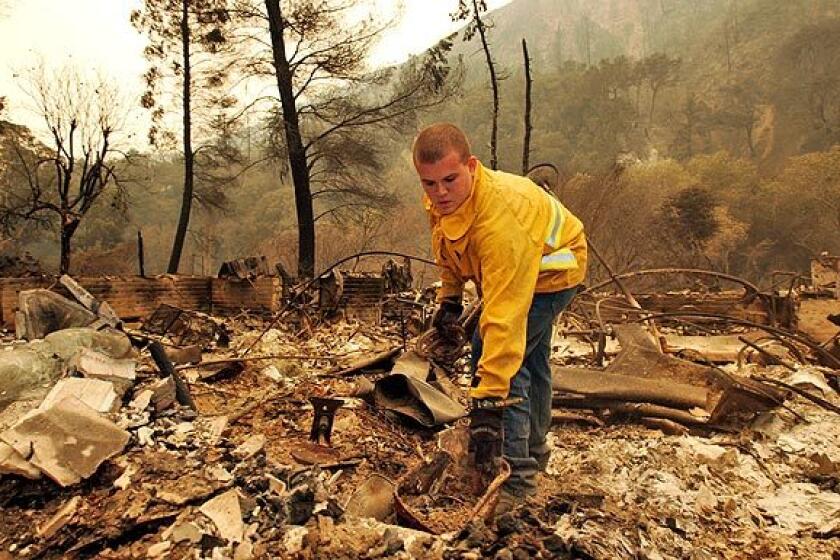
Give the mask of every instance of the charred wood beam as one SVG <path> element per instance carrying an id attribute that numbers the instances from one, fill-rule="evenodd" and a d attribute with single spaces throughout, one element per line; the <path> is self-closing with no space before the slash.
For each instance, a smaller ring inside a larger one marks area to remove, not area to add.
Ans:
<path id="1" fill-rule="evenodd" d="M 195 411 L 197 408 L 191 395 L 187 384 L 176 370 L 171 362 L 166 355 L 163 345 L 159 341 L 154 341 L 149 346 L 150 352 L 152 357 L 160 371 L 165 376 L 171 376 L 175 382 L 176 394 L 176 398 L 179 403 L 188 407 Z"/>

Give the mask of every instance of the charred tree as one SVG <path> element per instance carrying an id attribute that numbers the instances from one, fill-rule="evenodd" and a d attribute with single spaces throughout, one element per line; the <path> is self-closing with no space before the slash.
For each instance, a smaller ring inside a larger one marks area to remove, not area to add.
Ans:
<path id="1" fill-rule="evenodd" d="M 298 250 L 299 258 L 298 273 L 301 278 L 310 278 L 314 276 L 315 258 L 315 222 L 313 209 L 312 196 L 306 149 L 302 140 L 299 118 L 293 87 L 293 78 L 290 61 L 287 55 L 284 34 L 285 24 L 279 0 L 266 0 L 265 4 L 267 12 L 275 73 L 282 109 L 285 138 L 294 188 L 295 204 L 298 223 Z"/>
<path id="2" fill-rule="evenodd" d="M 145 0 L 142 8 L 131 13 L 131 24 L 150 38 L 144 53 L 150 65 L 144 76 L 147 88 L 141 99 L 141 105 L 152 112 L 152 125 L 148 138 L 153 146 L 168 149 L 176 147 L 175 134 L 167 129 L 163 120 L 165 113 L 161 100 L 163 83 L 179 86 L 173 96 L 181 109 L 181 146 L 184 163 L 183 189 L 179 216 L 166 272 L 174 274 L 178 272 L 192 214 L 194 201 L 199 200 L 196 190 L 196 157 L 200 147 L 196 149 L 194 140 L 196 96 L 203 101 L 206 109 L 214 110 L 220 106 L 230 106 L 231 100 L 222 95 L 213 97 L 213 92 L 223 85 L 231 65 L 222 60 L 221 54 L 227 51 L 227 27 L 230 21 L 226 0 Z M 195 72 L 200 64 L 203 70 Z"/>
<path id="3" fill-rule="evenodd" d="M 174 274 L 178 272 L 182 252 L 191 214 L 194 186 L 194 162 L 195 156 L 192 146 L 191 97 L 191 75 L 189 9 L 189 0 L 182 0 L 182 13 L 180 26 L 183 68 L 182 96 L 183 104 L 182 118 L 183 126 L 184 182 L 180 214 L 167 269 L 167 273 Z"/>
<path id="4" fill-rule="evenodd" d="M 48 144 L 43 144 L 30 135 L 21 132 L 12 143 L 13 156 L 0 210 L 0 224 L 7 235 L 14 235 L 18 227 L 29 225 L 56 230 L 59 239 L 60 257 L 59 272 L 64 275 L 70 271 L 73 239 L 81 223 L 92 207 L 107 193 L 112 195 L 111 206 L 118 211 L 126 210 L 125 188 L 127 183 L 126 164 L 129 160 L 114 144 L 125 116 L 117 88 L 104 79 L 90 79 L 69 66 L 52 74 L 40 66 L 27 77 L 27 92 L 36 106 L 49 139 Z"/>
<path id="5" fill-rule="evenodd" d="M 498 123 L 500 99 L 499 94 L 499 80 L 487 37 L 488 27 L 481 18 L 481 13 L 487 11 L 486 0 L 472 0 L 468 6 L 467 0 L 459 0 L 458 10 L 453 16 L 453 21 L 460 21 L 467 20 L 469 23 L 464 33 L 464 40 L 469 41 L 478 33 L 489 74 L 493 103 L 490 144 L 490 165 L 492 169 L 497 169 L 498 165 L 497 147 L 498 143 Z"/>
<path id="6" fill-rule="evenodd" d="M 381 180 L 386 164 L 380 147 L 384 139 L 397 139 L 416 127 L 418 114 L 449 99 L 459 84 L 451 75 L 445 53 L 452 47 L 449 37 L 420 57 L 413 58 L 399 68 L 370 69 L 367 62 L 369 53 L 389 24 L 374 17 L 358 18 L 360 3 L 347 0 L 319 0 L 315 2 L 283 2 L 279 0 L 237 0 L 234 16 L 250 56 L 240 63 L 261 83 L 268 77 L 276 84 L 276 94 L 263 102 L 268 104 L 266 159 L 277 165 L 280 177 L 291 179 L 297 219 L 299 277 L 311 277 L 315 274 L 317 225 L 324 219 L 339 223 L 370 211 L 380 211 L 396 203 L 396 197 Z M 253 107 L 264 101 L 256 99 Z"/>
<path id="7" fill-rule="evenodd" d="M 532 80 L 530 68 L 530 61 L 526 41 L 523 37 L 522 44 L 525 74 L 525 100 L 524 123 L 524 134 L 522 164 L 522 175 L 528 174 L 529 168 L 530 144 L 532 128 L 531 118 L 532 102 L 531 94 L 532 92 Z"/>

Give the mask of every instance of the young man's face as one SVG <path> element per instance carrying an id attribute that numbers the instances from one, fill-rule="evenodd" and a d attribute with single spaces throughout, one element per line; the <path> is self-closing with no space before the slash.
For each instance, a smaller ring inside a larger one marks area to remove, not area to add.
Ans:
<path id="1" fill-rule="evenodd" d="M 469 197 L 478 159 L 471 155 L 466 162 L 461 161 L 461 157 L 454 151 L 450 150 L 444 157 L 433 163 L 415 162 L 415 166 L 423 188 L 436 210 L 442 215 L 452 214 Z"/>

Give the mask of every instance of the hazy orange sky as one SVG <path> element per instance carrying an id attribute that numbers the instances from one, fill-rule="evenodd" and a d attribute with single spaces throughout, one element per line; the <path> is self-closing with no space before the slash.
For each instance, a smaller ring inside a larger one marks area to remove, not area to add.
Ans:
<path id="1" fill-rule="evenodd" d="M 6 96 L 9 102 L 9 119 L 32 126 L 36 124 L 15 78 L 15 73 L 35 65 L 41 57 L 48 67 L 60 67 L 69 61 L 82 68 L 100 71 L 116 80 L 129 95 L 137 96 L 142 89 L 140 77 L 146 67 L 142 54 L 145 39 L 133 29 L 129 22 L 129 13 L 142 4 L 141 0 L 5 0 L 5 10 L 0 15 L 0 96 Z M 449 17 L 458 0 L 404 0 L 401 19 L 383 35 L 381 43 L 371 58 L 372 65 L 402 61 L 410 54 L 422 51 L 455 28 Z M 373 0 L 378 13 L 387 18 L 397 17 L 399 3 L 392 0 Z M 143 136 L 148 116 L 137 110 L 128 124 Z M 488 0 L 489 9 L 499 8 L 512 0 Z"/>

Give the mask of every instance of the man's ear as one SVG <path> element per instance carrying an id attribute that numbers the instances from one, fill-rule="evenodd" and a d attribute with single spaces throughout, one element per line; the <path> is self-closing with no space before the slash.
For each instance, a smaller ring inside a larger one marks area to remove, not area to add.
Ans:
<path id="1" fill-rule="evenodd" d="M 477 158 L 473 155 L 471 155 L 468 159 L 467 164 L 469 171 L 471 174 L 475 174 L 478 162 Z"/>

